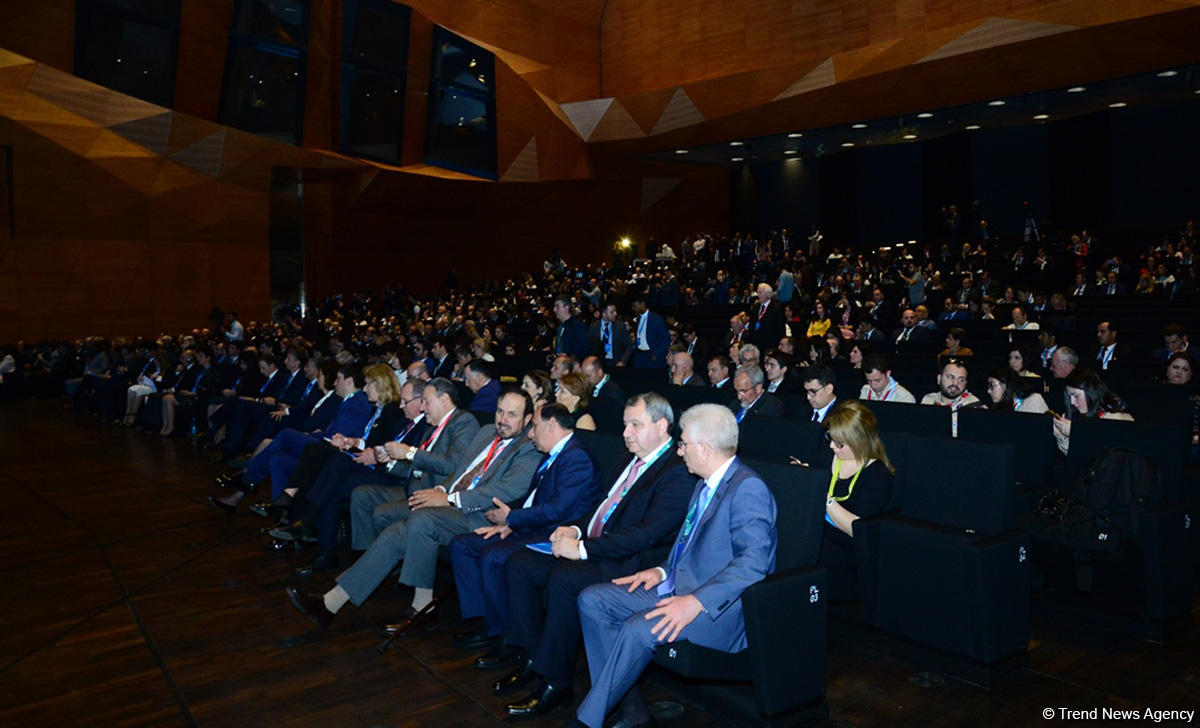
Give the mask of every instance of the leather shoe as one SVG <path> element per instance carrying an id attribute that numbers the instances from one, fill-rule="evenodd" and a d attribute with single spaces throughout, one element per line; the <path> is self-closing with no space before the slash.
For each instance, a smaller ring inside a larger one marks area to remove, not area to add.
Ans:
<path id="1" fill-rule="evenodd" d="M 453 644 L 458 647 L 476 649 L 482 647 L 486 647 L 490 648 L 494 643 L 497 637 L 489 637 L 486 633 L 486 625 L 481 625 L 475 629 L 456 633 L 453 637 Z"/>
<path id="2" fill-rule="evenodd" d="M 250 511 L 255 514 L 268 519 L 271 515 L 270 510 L 272 504 L 266 501 L 258 503 L 252 504 L 249 508 Z"/>
<path id="3" fill-rule="evenodd" d="M 385 625 L 383 630 L 390 635 L 405 631 L 434 613 L 435 608 L 432 603 L 421 611 L 415 610 L 411 605 L 405 609 L 405 611 L 396 617 L 394 621 Z"/>
<path id="4" fill-rule="evenodd" d="M 296 522 L 289 526 L 270 529 L 268 535 L 287 541 L 297 541 L 314 542 L 317 540 L 310 529 L 306 525 L 301 522 Z"/>
<path id="5" fill-rule="evenodd" d="M 489 669 L 506 667 L 518 664 L 525 658 L 524 650 L 517 647 L 508 646 L 506 639 L 500 639 L 486 652 L 475 659 L 474 664 L 475 669 Z"/>
<path id="6" fill-rule="evenodd" d="M 534 680 L 540 679 L 540 677 L 532 668 L 532 658 L 527 658 L 517 669 L 509 673 L 493 684 L 493 689 L 495 693 L 501 693 L 513 691 L 524 687 Z"/>
<path id="7" fill-rule="evenodd" d="M 338 567 L 338 559 L 336 553 L 321 553 L 314 561 L 307 565 L 294 570 L 294 575 L 301 578 L 308 578 L 312 576 L 317 572 L 332 569 Z"/>
<path id="8" fill-rule="evenodd" d="M 528 718 L 542 716 L 560 706 L 574 703 L 574 694 L 573 687 L 556 688 L 547 682 L 523 699 L 505 706 L 507 712 L 510 716 Z"/>
<path id="9" fill-rule="evenodd" d="M 326 629 L 336 616 L 336 613 L 329 611 L 325 606 L 322 595 L 302 592 L 293 586 L 288 586 L 285 591 L 294 606 L 311 620 L 321 630 Z"/>
<path id="10" fill-rule="evenodd" d="M 213 506 L 222 511 L 228 517 L 233 515 L 236 510 L 236 506 L 227 504 L 215 498 L 211 494 L 208 498 L 208 502 Z"/>

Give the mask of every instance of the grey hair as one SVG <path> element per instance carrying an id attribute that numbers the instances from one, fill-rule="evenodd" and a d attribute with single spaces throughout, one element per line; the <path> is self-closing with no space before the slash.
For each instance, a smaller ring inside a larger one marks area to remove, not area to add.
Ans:
<path id="1" fill-rule="evenodd" d="M 1072 366 L 1078 366 L 1079 360 L 1077 353 L 1070 346 L 1061 346 L 1055 350 L 1054 355 L 1060 356 L 1065 361 Z"/>
<path id="2" fill-rule="evenodd" d="M 674 411 L 668 400 L 660 394 L 653 392 L 646 392 L 634 395 L 628 398 L 625 403 L 625 408 L 630 408 L 641 402 L 645 407 L 651 422 L 666 420 L 669 427 L 674 425 Z"/>
<path id="3" fill-rule="evenodd" d="M 751 386 L 758 386 L 764 384 L 764 375 L 762 369 L 757 366 L 742 366 L 735 371 L 734 378 L 740 375 L 746 375 L 750 382 Z"/>
<path id="4" fill-rule="evenodd" d="M 753 356 L 761 360 L 761 353 L 759 348 L 753 344 L 743 344 L 739 350 L 739 360 L 743 355 L 748 356 L 754 355 Z"/>
<path id="5" fill-rule="evenodd" d="M 738 424 L 730 408 L 717 404 L 698 404 L 686 410 L 681 417 L 681 430 L 691 428 L 695 442 L 707 444 L 717 453 L 729 456 L 736 453 L 738 445 Z"/>
<path id="6" fill-rule="evenodd" d="M 768 291 L 772 296 L 774 293 L 773 287 L 768 284 L 766 282 L 758 284 L 756 290 L 761 292 L 764 288 L 767 292 Z"/>

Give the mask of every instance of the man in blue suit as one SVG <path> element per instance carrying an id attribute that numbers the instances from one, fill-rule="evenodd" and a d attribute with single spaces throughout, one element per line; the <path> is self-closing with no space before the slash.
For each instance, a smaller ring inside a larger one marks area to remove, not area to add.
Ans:
<path id="1" fill-rule="evenodd" d="M 555 403 L 543 406 L 534 416 L 531 435 L 535 448 L 544 455 L 532 478 L 531 493 L 522 507 L 514 509 L 499 499 L 494 500 L 495 508 L 485 514 L 491 525 L 454 537 L 449 548 L 464 617 L 486 616 L 488 637 L 495 638 L 508 632 L 508 596 L 505 565 L 509 557 L 528 543 L 547 541 L 556 525 L 582 518 L 594 505 L 600 496 L 600 474 L 591 455 L 574 436 L 574 420 L 564 406 Z M 499 642 L 476 661 L 476 667 L 487 668 L 506 665 L 516 661 L 516 651 Z"/>
<path id="2" fill-rule="evenodd" d="M 632 301 L 632 309 L 635 315 L 635 334 L 633 366 L 637 368 L 664 368 L 668 365 L 667 355 L 670 344 L 669 332 L 662 317 L 649 310 L 646 297 L 641 294 Z"/>
<path id="3" fill-rule="evenodd" d="M 570 296 L 560 295 L 555 298 L 553 304 L 553 313 L 558 322 L 555 339 L 555 354 L 567 354 L 580 361 L 589 354 L 589 344 L 587 326 L 572 315 Z"/>
<path id="4" fill-rule="evenodd" d="M 491 364 L 482 359 L 474 359 L 465 366 L 464 375 L 464 381 L 470 391 L 474 394 L 468 407 L 468 411 L 486 414 L 494 414 L 501 389 L 499 381 L 494 378 Z"/>
<path id="5" fill-rule="evenodd" d="M 577 710 L 575 724 L 601 728 L 608 713 L 632 688 L 660 643 L 683 639 L 712 649 L 735 652 L 745 649 L 747 642 L 740 598 L 743 591 L 774 570 L 776 545 L 775 502 L 761 478 L 737 459 L 738 428 L 732 412 L 714 403 L 691 407 L 681 418 L 682 434 L 678 448 L 689 471 L 703 479 L 697 484 L 684 521 L 666 561 L 662 565 L 586 588 L 579 597 L 581 621 L 592 686 Z"/>

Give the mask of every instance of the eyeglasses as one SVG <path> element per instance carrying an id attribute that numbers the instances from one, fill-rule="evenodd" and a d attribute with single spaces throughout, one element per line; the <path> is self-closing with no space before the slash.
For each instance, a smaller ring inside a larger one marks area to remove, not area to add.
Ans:
<path id="1" fill-rule="evenodd" d="M 828 431 L 825 431 L 824 438 L 827 443 L 832 444 L 834 448 L 839 449 L 845 447 L 845 443 L 839 442 L 833 439 L 831 435 Z"/>

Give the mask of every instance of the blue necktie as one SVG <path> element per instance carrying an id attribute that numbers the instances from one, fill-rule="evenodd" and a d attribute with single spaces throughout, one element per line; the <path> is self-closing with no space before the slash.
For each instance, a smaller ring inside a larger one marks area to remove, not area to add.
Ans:
<path id="1" fill-rule="evenodd" d="M 705 485 L 700 488 L 699 493 L 687 515 L 679 537 L 672 552 L 666 578 L 658 587 L 658 595 L 665 596 L 672 593 L 675 587 L 675 575 L 679 560 L 686 551 L 689 545 L 696 526 L 701 518 L 711 496 L 713 490 Z"/>
<path id="2" fill-rule="evenodd" d="M 373 415 L 368 422 L 361 438 L 365 441 L 367 438 L 374 424 L 382 412 L 382 407 L 376 407 Z"/>

